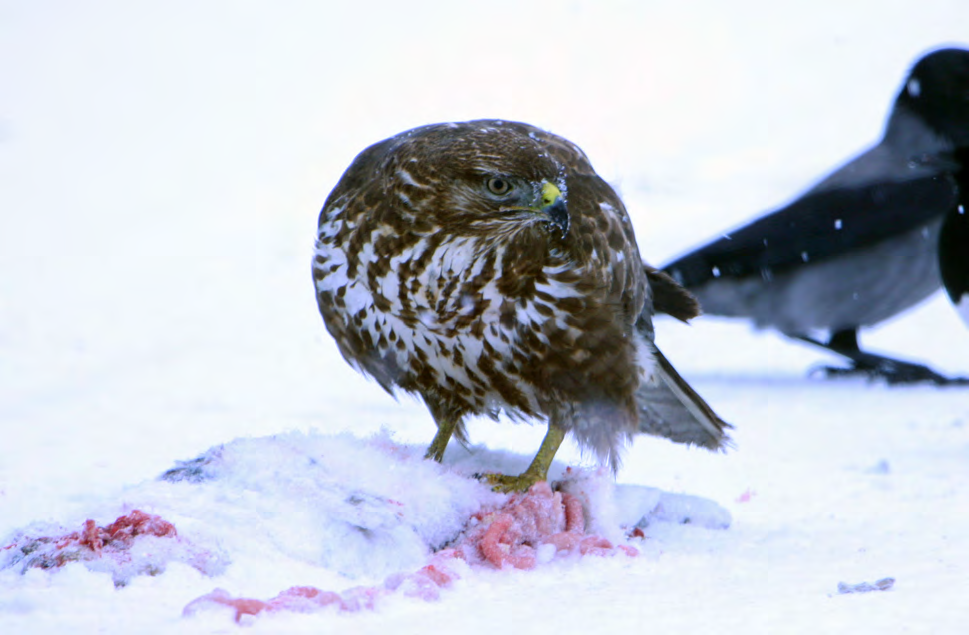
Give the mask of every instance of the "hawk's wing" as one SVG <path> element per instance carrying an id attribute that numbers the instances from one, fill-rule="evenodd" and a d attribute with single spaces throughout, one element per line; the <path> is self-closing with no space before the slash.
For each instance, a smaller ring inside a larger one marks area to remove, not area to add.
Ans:
<path id="1" fill-rule="evenodd" d="M 640 384 L 636 394 L 639 419 L 638 432 L 668 438 L 676 442 L 697 445 L 711 449 L 720 449 L 730 444 L 725 430 L 732 427 L 722 420 L 679 374 L 655 345 L 652 312 L 666 313 L 685 322 L 699 314 L 700 308 L 696 299 L 667 274 L 643 264 L 652 299 L 651 308 L 647 307 L 637 320 L 636 329 L 645 340 L 655 361 L 652 377 Z"/>
<path id="2" fill-rule="evenodd" d="M 654 348 L 656 364 L 652 379 L 640 385 L 636 396 L 639 409 L 639 432 L 667 438 L 676 442 L 701 446 L 713 450 L 730 445 L 725 430 L 733 427 L 721 419 L 677 372 L 661 352 Z"/>

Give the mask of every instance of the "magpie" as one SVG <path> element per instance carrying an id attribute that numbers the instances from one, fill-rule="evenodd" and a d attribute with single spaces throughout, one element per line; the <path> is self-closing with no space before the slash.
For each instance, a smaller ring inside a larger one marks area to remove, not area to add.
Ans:
<path id="1" fill-rule="evenodd" d="M 827 368 L 829 374 L 865 374 L 895 383 L 930 381 L 937 384 L 969 383 L 969 378 L 947 378 L 925 366 L 863 351 L 858 344 L 858 330 L 881 322 L 919 303 L 940 288 L 939 240 L 943 219 L 957 212 L 960 202 L 960 153 L 969 147 L 969 50 L 946 47 L 929 53 L 915 63 L 898 93 L 879 142 L 820 181 L 794 201 L 716 239 L 666 265 L 663 270 L 696 295 L 705 314 L 749 318 L 758 328 L 773 328 L 794 339 L 825 348 L 848 359 L 848 368 Z M 943 248 L 950 261 L 965 265 L 965 241 L 955 257 L 951 246 Z M 954 222 L 956 237 L 966 218 L 959 215 Z"/>

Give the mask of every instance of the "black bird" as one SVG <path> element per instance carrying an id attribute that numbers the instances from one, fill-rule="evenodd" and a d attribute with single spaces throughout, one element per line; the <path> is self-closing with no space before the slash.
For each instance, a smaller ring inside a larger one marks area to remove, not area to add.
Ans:
<path id="1" fill-rule="evenodd" d="M 948 379 L 924 366 L 861 351 L 857 338 L 858 329 L 881 322 L 922 301 L 940 287 L 938 247 L 942 219 L 959 207 L 959 152 L 969 146 L 969 50 L 947 48 L 928 53 L 913 66 L 895 101 L 880 142 L 835 171 L 790 204 L 726 234 L 667 265 L 664 269 L 697 296 L 706 314 L 750 318 L 759 327 L 772 327 L 795 339 L 826 348 L 851 360 L 850 368 L 828 369 L 829 374 L 860 373 L 883 377 L 890 383 L 928 381 L 940 384 L 965 383 L 966 379 Z M 815 338 L 816 332 L 827 332 L 827 342 Z"/>
<path id="2" fill-rule="evenodd" d="M 969 325 L 969 149 L 964 149 L 956 153 L 956 159 L 963 168 L 956 174 L 961 196 L 960 204 L 949 211 L 942 224 L 939 241 L 939 263 L 942 280 L 947 293 L 964 321 Z"/>

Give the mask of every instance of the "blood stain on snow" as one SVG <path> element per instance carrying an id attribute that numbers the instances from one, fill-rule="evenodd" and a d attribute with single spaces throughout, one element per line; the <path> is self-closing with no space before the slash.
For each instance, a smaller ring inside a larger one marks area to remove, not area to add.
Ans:
<path id="1" fill-rule="evenodd" d="M 747 503 L 751 501 L 758 493 L 748 488 L 736 499 L 736 502 L 741 503 Z"/>
<path id="2" fill-rule="evenodd" d="M 470 518 L 466 532 L 448 547 L 434 554 L 429 564 L 415 572 L 392 574 L 379 586 L 353 588 L 339 593 L 303 586 L 294 586 L 268 600 L 234 597 L 223 589 L 217 589 L 189 603 L 182 613 L 187 616 L 214 606 L 224 606 L 234 609 L 236 623 L 246 617 L 275 611 L 310 612 L 332 606 L 347 612 L 373 609 L 379 598 L 395 593 L 428 601 L 438 600 L 441 588 L 447 588 L 460 577 L 456 569 L 463 566 L 473 569 L 533 569 L 543 562 L 538 556 L 538 549 L 546 545 L 554 546 L 555 556 L 572 554 L 605 556 L 621 553 L 631 557 L 638 556 L 638 550 L 631 546 L 615 545 L 601 536 L 586 533 L 585 515 L 580 500 L 567 492 L 555 492 L 547 482 L 539 482 L 525 493 L 511 495 L 501 507 L 476 513 Z"/>
<path id="3" fill-rule="evenodd" d="M 388 577 L 381 586 L 357 587 L 338 593 L 305 586 L 293 586 L 267 601 L 251 598 L 234 597 L 223 589 L 217 589 L 190 602 L 183 610 L 183 615 L 189 616 L 212 606 L 225 606 L 235 610 L 235 622 L 241 622 L 245 616 L 254 616 L 264 612 L 285 611 L 303 613 L 313 612 L 331 606 L 345 612 L 355 612 L 374 609 L 379 598 L 397 592 L 426 601 L 433 601 L 439 598 L 439 588 L 447 587 L 460 576 L 445 564 L 446 559 L 456 557 L 452 549 L 449 553 L 436 555 L 437 564 L 430 564 L 412 574 L 395 574 Z"/>
<path id="4" fill-rule="evenodd" d="M 156 515 L 135 510 L 118 518 L 112 523 L 100 528 L 92 519 L 86 520 L 81 530 L 67 533 L 57 537 L 49 536 L 23 537 L 1 549 L 5 550 L 17 548 L 25 555 L 25 568 L 50 568 L 59 567 L 69 562 L 101 558 L 104 552 L 116 553 L 128 550 L 138 536 L 148 535 L 163 538 L 174 538 L 178 535 L 174 525 Z"/>
<path id="5" fill-rule="evenodd" d="M 20 566 L 23 571 L 32 568 L 49 569 L 58 568 L 72 562 L 81 562 L 90 569 L 111 572 L 116 586 L 125 586 L 132 576 L 144 574 L 155 575 L 164 571 L 166 562 L 173 559 L 182 560 L 204 573 L 211 575 L 221 570 L 225 564 L 218 556 L 181 539 L 174 525 L 160 517 L 137 509 L 102 527 L 91 519 L 86 520 L 80 530 L 52 535 L 21 535 L 13 543 L 0 547 L 0 553 L 7 552 L 0 567 Z M 132 547 L 142 537 L 172 540 L 173 549 L 162 548 L 132 555 Z"/>

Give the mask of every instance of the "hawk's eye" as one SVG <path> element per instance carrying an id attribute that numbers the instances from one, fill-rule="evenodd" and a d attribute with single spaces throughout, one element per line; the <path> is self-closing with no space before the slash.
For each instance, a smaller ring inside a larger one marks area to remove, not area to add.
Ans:
<path id="1" fill-rule="evenodd" d="M 504 178 L 498 177 L 492 177 L 487 180 L 486 185 L 489 191 L 493 194 L 499 196 L 503 196 L 509 193 L 513 188 L 513 187 L 510 181 Z"/>

